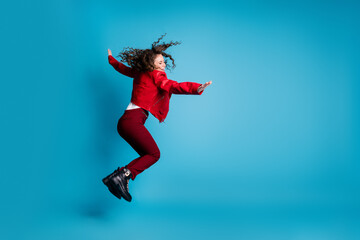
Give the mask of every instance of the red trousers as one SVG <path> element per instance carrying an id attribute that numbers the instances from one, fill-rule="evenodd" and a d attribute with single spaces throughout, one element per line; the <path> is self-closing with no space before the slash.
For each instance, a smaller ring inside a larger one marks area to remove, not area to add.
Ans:
<path id="1" fill-rule="evenodd" d="M 139 174 L 159 160 L 160 156 L 160 151 L 156 143 L 151 135 L 144 125 L 150 113 L 146 110 L 141 108 L 126 110 L 119 120 L 117 127 L 118 132 L 123 139 L 130 144 L 130 146 L 141 156 L 131 161 L 128 165 L 124 166 L 131 171 L 132 175 L 132 181 Z"/>

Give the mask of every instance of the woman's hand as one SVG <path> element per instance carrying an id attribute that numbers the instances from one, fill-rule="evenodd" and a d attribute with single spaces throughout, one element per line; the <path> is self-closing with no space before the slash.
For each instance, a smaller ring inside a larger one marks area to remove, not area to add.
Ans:
<path id="1" fill-rule="evenodd" d="M 198 93 L 202 92 L 205 88 L 211 84 L 212 84 L 212 81 L 208 81 L 210 82 L 206 82 L 205 84 L 200 85 L 197 91 Z"/>
<path id="2" fill-rule="evenodd" d="M 110 49 L 108 49 L 108 56 L 112 56 L 112 53 Z"/>

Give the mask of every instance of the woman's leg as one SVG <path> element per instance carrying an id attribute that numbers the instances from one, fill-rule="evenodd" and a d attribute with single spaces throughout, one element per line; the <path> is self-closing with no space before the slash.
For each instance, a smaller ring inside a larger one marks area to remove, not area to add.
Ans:
<path id="1" fill-rule="evenodd" d="M 129 163 L 126 168 L 130 170 L 132 174 L 132 181 L 139 174 L 159 160 L 160 156 L 160 152 L 158 147 L 155 141 L 149 132 L 144 125 L 148 116 L 148 112 L 144 112 L 146 111 L 141 108 L 137 108 L 139 109 L 126 110 L 123 116 L 119 119 L 117 127 L 118 132 L 123 139 L 130 144 L 130 145 L 140 156 Z"/>

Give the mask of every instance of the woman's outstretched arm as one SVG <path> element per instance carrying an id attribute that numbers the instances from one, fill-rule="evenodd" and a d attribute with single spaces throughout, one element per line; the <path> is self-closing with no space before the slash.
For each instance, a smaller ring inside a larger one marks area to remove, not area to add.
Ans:
<path id="1" fill-rule="evenodd" d="M 129 77 L 133 78 L 137 75 L 137 71 L 131 68 L 126 66 L 122 63 L 116 60 L 112 55 L 112 53 L 110 49 L 108 49 L 108 60 L 109 62 L 114 68 L 116 70 L 122 74 Z"/>
<path id="2" fill-rule="evenodd" d="M 174 94 L 190 94 L 201 95 L 206 87 L 208 87 L 211 83 L 212 85 L 212 81 L 207 82 L 204 84 L 197 83 L 193 82 L 182 82 L 180 83 L 173 80 L 167 79 L 166 74 L 163 72 L 158 72 L 155 76 L 155 84 L 161 89 Z"/>

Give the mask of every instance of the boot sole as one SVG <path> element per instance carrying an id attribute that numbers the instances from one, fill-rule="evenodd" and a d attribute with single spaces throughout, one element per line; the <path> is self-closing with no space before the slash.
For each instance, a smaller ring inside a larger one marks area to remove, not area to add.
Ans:
<path id="1" fill-rule="evenodd" d="M 114 177 L 118 179 L 116 181 L 117 183 L 114 182 L 114 179 L 111 179 L 111 183 L 112 181 L 113 185 L 115 185 L 121 189 L 118 190 L 120 190 L 119 192 L 124 199 L 129 202 L 131 202 L 132 198 L 131 196 L 127 196 L 125 193 L 127 192 L 126 187 L 122 184 L 122 180 L 120 176 L 119 176 Z"/>
<path id="2" fill-rule="evenodd" d="M 105 178 L 101 181 L 107 186 L 109 191 L 116 197 L 119 199 L 121 199 L 121 193 L 116 191 L 116 186 L 114 186 L 113 181 L 108 181 L 111 179 L 108 177 Z"/>

